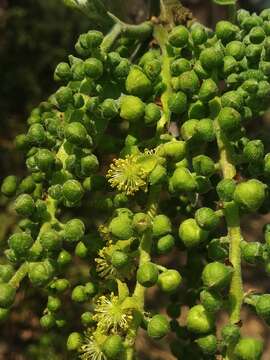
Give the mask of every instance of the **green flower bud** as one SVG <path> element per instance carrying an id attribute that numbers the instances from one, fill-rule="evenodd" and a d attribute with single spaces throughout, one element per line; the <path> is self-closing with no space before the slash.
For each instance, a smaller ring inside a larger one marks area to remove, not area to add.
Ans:
<path id="1" fill-rule="evenodd" d="M 84 194 L 84 191 L 79 181 L 75 180 L 67 180 L 63 185 L 62 191 L 64 199 L 69 202 L 71 203 L 75 203 L 81 200 Z"/>
<path id="2" fill-rule="evenodd" d="M 180 274 L 177 270 L 169 269 L 171 270 L 167 270 L 160 274 L 159 274 L 157 283 L 159 287 L 163 292 L 170 293 L 175 292 L 178 288 L 181 283 L 182 279 L 181 275 Z"/>
<path id="3" fill-rule="evenodd" d="M 156 59 L 152 59 L 154 60 L 146 62 L 145 63 L 143 67 L 145 73 L 148 78 L 152 80 L 155 80 L 160 73 L 161 71 L 161 64 L 160 60 Z"/>
<path id="4" fill-rule="evenodd" d="M 122 240 L 126 240 L 132 237 L 133 235 L 132 221 L 127 215 L 123 214 L 112 219 L 109 225 L 109 229 L 113 236 L 114 236 Z"/>
<path id="5" fill-rule="evenodd" d="M 270 174 L 270 153 L 267 153 L 264 158 L 264 172 L 266 176 L 269 176 Z"/>
<path id="6" fill-rule="evenodd" d="M 200 194 L 204 194 L 208 192 L 212 189 L 212 185 L 208 177 L 201 176 L 197 176 L 195 177 L 197 189 L 195 190 Z"/>
<path id="7" fill-rule="evenodd" d="M 15 299 L 16 291 L 10 284 L 6 283 L 0 283 L 0 307 L 3 308 L 9 308 L 13 303 Z"/>
<path id="8" fill-rule="evenodd" d="M 262 10 L 260 14 L 260 17 L 264 20 L 269 20 L 270 16 L 269 18 L 270 12 L 268 8 L 267 8 L 263 10 Z"/>
<path id="9" fill-rule="evenodd" d="M 237 12 L 237 20 L 242 26 L 242 24 L 245 19 L 250 17 L 250 15 L 249 11 L 248 11 L 244 9 L 239 9 Z"/>
<path id="10" fill-rule="evenodd" d="M 89 155 L 88 155 L 82 158 L 81 159 L 81 170 L 84 176 L 88 176 L 97 171 L 99 166 L 99 163 L 97 157 L 93 154 Z"/>
<path id="11" fill-rule="evenodd" d="M 137 97 L 133 96 L 125 96 L 121 99 L 120 114 L 121 118 L 122 118 L 131 122 L 135 122 L 143 118 L 145 113 L 145 106 L 143 102 Z"/>
<path id="12" fill-rule="evenodd" d="M 254 44 L 259 44 L 263 42 L 265 38 L 265 33 L 264 29 L 260 26 L 256 26 L 252 28 L 249 34 L 249 40 Z"/>
<path id="13" fill-rule="evenodd" d="M 11 279 L 14 274 L 15 270 L 14 270 L 13 266 L 12 266 L 8 264 L 1 264 L 0 267 L 0 282 L 7 282 Z"/>
<path id="14" fill-rule="evenodd" d="M 99 31 L 95 30 L 91 30 L 87 32 L 87 36 L 86 41 L 87 39 L 87 47 L 92 48 L 92 49 L 96 48 L 101 45 L 102 42 L 104 37 L 102 33 Z"/>
<path id="15" fill-rule="evenodd" d="M 232 268 L 225 265 L 221 263 L 216 261 L 208 264 L 205 267 L 202 274 L 202 280 L 204 285 L 211 288 L 219 288 L 217 289 L 223 288 L 228 286 L 230 282 L 232 274 Z"/>
<path id="16" fill-rule="evenodd" d="M 73 351 L 77 350 L 81 347 L 83 340 L 83 339 L 80 333 L 76 332 L 72 332 L 68 337 L 67 342 L 67 350 L 69 351 Z"/>
<path id="17" fill-rule="evenodd" d="M 61 305 L 61 301 L 58 297 L 52 296 L 50 295 L 48 298 L 47 307 L 49 311 L 54 312 L 58 311 L 60 309 Z"/>
<path id="18" fill-rule="evenodd" d="M 197 134 L 197 129 L 199 122 L 200 121 L 196 119 L 192 119 L 185 122 L 184 123 L 181 128 L 181 135 L 184 140 L 188 140 L 190 139 Z"/>
<path id="19" fill-rule="evenodd" d="M 239 341 L 240 337 L 240 330 L 238 326 L 234 324 L 227 324 L 229 325 L 225 325 L 222 329 L 221 334 L 223 342 L 227 345 L 234 345 Z"/>
<path id="20" fill-rule="evenodd" d="M 229 91 L 222 95 L 221 100 L 222 106 L 225 108 L 232 108 L 238 111 L 239 112 L 241 111 L 244 105 L 242 96 L 236 91 Z"/>
<path id="21" fill-rule="evenodd" d="M 116 269 L 120 269 L 124 267 L 129 264 L 129 255 L 122 251 L 117 250 L 113 252 L 111 258 L 111 263 Z"/>
<path id="22" fill-rule="evenodd" d="M 199 24 L 195 24 L 191 29 L 191 35 L 194 45 L 201 45 L 206 42 L 207 38 L 207 34 L 205 28 Z"/>
<path id="23" fill-rule="evenodd" d="M 240 41 L 230 41 L 226 46 L 226 54 L 233 57 L 238 61 L 242 60 L 245 55 L 245 45 Z"/>
<path id="24" fill-rule="evenodd" d="M 117 81 L 121 82 L 125 80 L 127 77 L 129 73 L 130 69 L 130 63 L 128 59 L 122 59 L 119 64 L 115 67 L 114 71 L 114 75 L 117 80 Z"/>
<path id="25" fill-rule="evenodd" d="M 56 320 L 53 314 L 49 313 L 44 315 L 40 318 L 40 324 L 42 328 L 47 330 L 53 328 L 55 326 L 56 322 Z"/>
<path id="26" fill-rule="evenodd" d="M 82 259 L 87 257 L 89 253 L 88 249 L 85 244 L 81 241 L 79 241 L 76 246 L 75 248 L 75 252 L 76 256 L 81 257 L 79 258 L 83 258 Z"/>
<path id="27" fill-rule="evenodd" d="M 152 225 L 152 229 L 153 237 L 160 237 L 166 235 L 172 231 L 172 227 L 170 219 L 166 216 L 161 214 L 154 217 Z"/>
<path id="28" fill-rule="evenodd" d="M 94 324 L 95 322 L 93 318 L 93 314 L 91 312 L 87 311 L 88 312 L 84 312 L 81 316 L 81 321 L 84 326 L 88 327 Z"/>
<path id="29" fill-rule="evenodd" d="M 197 101 L 191 104 L 190 105 L 188 111 L 188 117 L 192 119 L 201 119 L 207 116 L 208 114 L 208 109 L 206 105 L 200 100 L 197 100 Z"/>
<path id="30" fill-rule="evenodd" d="M 9 309 L 1 308 L 0 309 L 0 323 L 3 322 L 8 318 L 10 311 Z"/>
<path id="31" fill-rule="evenodd" d="M 81 285 L 79 285 L 75 287 L 74 288 L 71 295 L 72 301 L 80 303 L 85 302 L 88 298 L 88 297 L 85 291 L 85 287 Z"/>
<path id="32" fill-rule="evenodd" d="M 233 199 L 234 198 L 235 202 L 239 204 L 243 209 L 248 211 L 250 212 L 254 212 L 258 210 L 261 206 L 263 202 L 265 199 L 265 191 L 266 185 L 259 181 L 255 179 L 254 179 L 243 182 L 237 185 L 235 190 Z"/>
<path id="33" fill-rule="evenodd" d="M 237 71 L 238 72 L 239 65 L 237 61 L 234 57 L 228 55 L 224 57 L 223 70 L 224 75 L 225 75 L 228 79 L 230 75 L 234 75 Z M 237 79 L 236 82 L 237 83 L 238 83 Z"/>
<path id="34" fill-rule="evenodd" d="M 46 134 L 44 129 L 42 125 L 40 124 L 34 124 L 30 126 L 30 127 L 27 134 L 27 137 L 30 143 L 39 145 L 45 142 L 46 138 Z"/>
<path id="35" fill-rule="evenodd" d="M 28 176 L 23 179 L 20 184 L 18 189 L 20 192 L 29 193 L 29 194 L 33 192 L 35 190 L 36 186 L 34 176 L 35 175 L 37 174 L 33 174 L 32 176 Z"/>
<path id="36" fill-rule="evenodd" d="M 188 330 L 194 333 L 200 334 L 204 334 L 209 332 L 213 329 L 214 325 L 214 318 L 212 314 L 207 312 L 205 308 L 201 305 L 196 305 L 191 308 L 190 309 L 187 316 L 187 326 Z"/>
<path id="37" fill-rule="evenodd" d="M 192 191 L 196 190 L 197 185 L 196 181 L 194 177 L 187 168 L 183 167 L 178 167 L 174 172 L 171 178 L 170 177 L 170 182 L 173 191 L 181 192 L 184 191 L 192 192 Z"/>
<path id="38" fill-rule="evenodd" d="M 194 71 L 186 71 L 180 75 L 179 78 L 179 88 L 185 93 L 189 95 L 192 95 L 198 92 L 200 86 L 200 82 L 198 77 Z"/>
<path id="39" fill-rule="evenodd" d="M 17 177 L 12 175 L 10 176 L 8 176 L 3 180 L 1 188 L 1 192 L 6 196 L 9 197 L 13 196 L 16 192 L 18 183 Z"/>
<path id="40" fill-rule="evenodd" d="M 215 133 L 213 124 L 213 120 L 205 118 L 205 119 L 200 120 L 197 125 L 197 132 L 198 136 L 201 140 L 205 142 L 209 142 L 214 141 L 216 136 Z"/>
<path id="41" fill-rule="evenodd" d="M 236 131 L 240 128 L 241 124 L 241 116 L 238 111 L 230 107 L 226 107 L 222 108 L 218 116 L 219 125 L 224 132 L 229 133 Z"/>
<path id="42" fill-rule="evenodd" d="M 226 241 L 222 241 L 222 239 L 218 239 L 220 238 L 211 240 L 209 244 L 208 245 L 208 256 L 213 260 L 218 260 L 216 261 L 222 260 L 226 260 L 224 259 L 228 258 L 228 244 Z"/>
<path id="43" fill-rule="evenodd" d="M 114 119 L 118 114 L 118 106 L 117 102 L 113 99 L 107 98 L 101 103 L 100 108 L 101 113 L 104 118 L 109 119 Z"/>
<path id="44" fill-rule="evenodd" d="M 228 21 L 219 21 L 216 25 L 216 34 L 217 38 L 221 40 L 224 44 L 226 44 L 231 41 L 235 39 L 236 35 L 239 30 L 239 28 L 230 22 Z"/>
<path id="45" fill-rule="evenodd" d="M 153 125 L 154 125 L 160 120 L 161 116 L 161 111 L 159 107 L 159 106 L 154 103 L 150 103 L 145 106 L 145 114 L 144 118 L 145 124 L 150 126 Z"/>
<path id="46" fill-rule="evenodd" d="M 262 49 L 263 49 L 261 45 L 257 44 L 251 44 L 247 46 L 245 52 L 246 57 L 251 63 L 255 63 L 259 62 L 259 61 L 261 57 Z"/>
<path id="47" fill-rule="evenodd" d="M 157 245 L 157 250 L 159 254 L 166 254 L 170 252 L 173 248 L 175 244 L 175 240 L 173 236 L 169 234 L 164 236 L 159 239 L 158 238 Z"/>
<path id="48" fill-rule="evenodd" d="M 85 284 L 84 290 L 86 294 L 88 297 L 92 297 L 96 295 L 97 291 L 97 287 L 95 283 L 91 282 L 89 282 Z"/>
<path id="49" fill-rule="evenodd" d="M 57 66 L 54 73 L 54 78 L 55 80 L 68 81 L 72 78 L 72 75 L 70 67 L 68 63 L 62 62 L 57 65 Z"/>
<path id="50" fill-rule="evenodd" d="M 243 82 L 245 83 L 242 84 L 242 88 L 246 91 L 251 94 L 255 94 L 257 92 L 258 88 L 258 82 L 254 79 L 250 79 Z"/>
<path id="51" fill-rule="evenodd" d="M 137 281 L 143 286 L 149 288 L 147 287 L 151 287 L 157 283 L 159 274 L 157 266 L 154 263 L 148 262 L 140 266 L 139 267 L 137 273 Z"/>
<path id="52" fill-rule="evenodd" d="M 259 296 L 256 302 L 255 307 L 257 314 L 262 318 L 266 320 L 270 319 L 270 294 L 264 294 Z"/>
<path id="53" fill-rule="evenodd" d="M 35 204 L 33 199 L 30 195 L 26 194 L 19 195 L 15 202 L 15 209 L 18 214 L 25 217 L 29 217 L 30 216 L 34 213 L 35 209 Z"/>
<path id="54" fill-rule="evenodd" d="M 219 218 L 215 211 L 210 208 L 205 207 L 201 207 L 203 208 L 198 209 L 195 214 L 195 219 L 198 224 L 202 229 L 210 231 L 215 229 L 219 224 Z"/>
<path id="55" fill-rule="evenodd" d="M 53 276 L 55 271 L 52 265 L 49 261 L 45 261 L 41 262 L 34 262 L 30 264 L 30 266 L 28 274 L 30 280 L 33 285 L 38 287 L 39 286 L 41 287 L 45 285 L 51 280 Z"/>
<path id="56" fill-rule="evenodd" d="M 46 149 L 39 149 L 35 156 L 36 163 L 40 170 L 46 172 L 52 169 L 53 166 L 55 162 L 55 158 L 53 153 L 50 150 Z"/>
<path id="57" fill-rule="evenodd" d="M 171 30 L 168 40 L 171 45 L 178 48 L 182 48 L 186 46 L 188 43 L 189 37 L 189 33 L 188 29 L 184 26 L 182 25 L 178 25 Z"/>
<path id="58" fill-rule="evenodd" d="M 69 242 L 77 242 L 84 236 L 85 230 L 85 226 L 83 222 L 79 219 L 71 219 L 64 225 L 63 234 L 64 241 L 65 240 Z"/>
<path id="59" fill-rule="evenodd" d="M 61 87 L 55 94 L 55 98 L 60 109 L 61 110 L 66 110 L 68 106 L 73 104 L 73 94 L 71 89 L 67 87 Z"/>
<path id="60" fill-rule="evenodd" d="M 218 293 L 213 290 L 204 289 L 200 294 L 200 300 L 203 306 L 209 313 L 213 313 L 214 314 L 218 312 L 222 307 L 223 306 L 223 302 L 221 297 Z"/>
<path id="61" fill-rule="evenodd" d="M 70 253 L 65 250 L 62 250 L 59 254 L 57 260 L 57 264 L 62 267 L 66 266 L 67 265 L 71 262 L 72 258 L 70 254 Z"/>
<path id="62" fill-rule="evenodd" d="M 217 96 L 219 90 L 215 82 L 211 79 L 208 79 L 204 80 L 199 91 L 199 93 L 198 95 L 200 100 L 204 102 L 207 102 Z"/>
<path id="63" fill-rule="evenodd" d="M 211 334 L 206 336 L 198 338 L 196 341 L 196 342 L 203 354 L 208 355 L 214 355 L 217 351 L 217 339 L 215 335 L 214 335 Z"/>
<path id="64" fill-rule="evenodd" d="M 261 259 L 262 260 L 263 251 L 262 244 L 258 242 L 250 242 L 246 243 L 246 241 L 241 248 L 241 253 L 243 258 L 247 263 L 254 264 L 258 263 Z"/>
<path id="65" fill-rule="evenodd" d="M 260 360 L 263 352 L 263 342 L 260 340 L 255 339 L 251 338 L 242 338 L 237 344 L 234 351 L 234 354 L 238 360 Z"/>
<path id="66" fill-rule="evenodd" d="M 204 79 L 209 79 L 207 78 L 211 77 L 210 72 L 211 71 L 209 71 L 204 68 L 203 67 L 200 61 L 198 60 L 197 60 L 194 65 L 193 69 L 199 78 L 199 79 L 203 80 Z"/>
<path id="67" fill-rule="evenodd" d="M 169 158 L 176 162 L 180 161 L 185 157 L 186 151 L 186 145 L 184 141 L 181 141 L 173 140 L 163 144 L 161 150 L 161 155 Z"/>
<path id="68" fill-rule="evenodd" d="M 67 140 L 73 144 L 81 146 L 87 143 L 87 138 L 88 136 L 86 128 L 81 123 L 77 122 L 72 122 L 65 127 L 65 136 Z"/>
<path id="69" fill-rule="evenodd" d="M 73 80 L 77 81 L 81 81 L 83 80 L 85 76 L 85 72 L 84 65 L 83 61 L 79 61 L 81 62 L 74 63 L 71 68 L 72 74 L 72 76 Z M 62 109 L 64 110 L 68 108 L 68 104 L 69 105 L 71 105 L 71 101 L 69 104 L 67 103 L 62 105 Z M 87 52 L 87 56 L 89 55 Z"/>
<path id="70" fill-rule="evenodd" d="M 184 92 L 179 91 L 179 92 L 171 94 L 171 95 L 168 100 L 168 106 L 171 112 L 176 114 L 179 115 L 185 112 L 187 108 L 187 97 Z"/>
<path id="71" fill-rule="evenodd" d="M 59 234 L 54 230 L 50 230 L 41 234 L 40 238 L 40 242 L 44 250 L 54 253 L 57 252 L 59 252 L 62 246 L 62 240 Z"/>
<path id="72" fill-rule="evenodd" d="M 213 160 L 209 157 L 205 155 L 198 155 L 192 159 L 192 163 L 194 170 L 198 175 L 207 176 L 209 177 L 214 174 L 215 170 L 215 164 Z"/>
<path id="73" fill-rule="evenodd" d="M 103 352 L 108 359 L 118 359 L 124 351 L 124 347 L 122 339 L 119 335 L 110 335 L 105 341 L 102 346 Z"/>
<path id="74" fill-rule="evenodd" d="M 151 185 L 160 184 L 164 182 L 166 180 L 167 176 L 167 171 L 165 167 L 159 164 L 151 171 L 149 178 L 149 182 Z"/>
<path id="75" fill-rule="evenodd" d="M 54 281 L 50 286 L 51 288 L 60 293 L 62 293 L 67 290 L 70 286 L 70 284 L 68 280 L 66 279 L 58 279 Z"/>
<path id="76" fill-rule="evenodd" d="M 187 248 L 191 248 L 198 245 L 207 238 L 208 234 L 209 233 L 205 231 L 200 228 L 195 220 L 195 219 L 192 218 L 184 220 L 180 225 L 179 230 L 179 236 L 182 241 Z"/>
<path id="77" fill-rule="evenodd" d="M 199 58 L 201 64 L 204 69 L 209 70 L 209 71 L 219 67 L 222 66 L 223 62 L 223 55 L 221 51 L 220 50 L 213 47 L 209 48 L 207 48 L 202 51 Z"/>
<path id="78" fill-rule="evenodd" d="M 170 327 L 169 322 L 165 317 L 165 316 L 157 314 L 158 315 L 153 316 L 148 323 L 147 328 L 147 332 L 149 336 L 155 339 L 159 339 L 165 336 L 170 331 Z"/>
<path id="79" fill-rule="evenodd" d="M 182 58 L 180 58 L 175 60 L 171 63 L 171 68 L 170 66 L 172 76 L 178 76 L 182 74 L 184 72 L 191 70 L 191 65 L 189 60 Z"/>
<path id="80" fill-rule="evenodd" d="M 126 89 L 129 94 L 143 98 L 148 96 L 151 94 L 152 90 L 152 85 L 150 80 L 149 79 L 143 72 L 139 67 L 138 67 L 133 66 L 130 70 L 130 71 L 126 80 Z"/>
<path id="81" fill-rule="evenodd" d="M 216 189 L 220 200 L 225 201 L 230 201 L 233 199 L 233 195 L 236 188 L 236 185 L 234 180 L 230 179 L 222 179 L 217 185 Z"/>
<path id="82" fill-rule="evenodd" d="M 151 220 L 150 218 L 147 214 L 143 213 L 136 213 L 133 218 L 132 225 L 134 229 L 138 234 L 142 234 L 143 233 L 151 227 Z"/>
<path id="83" fill-rule="evenodd" d="M 84 71 L 86 75 L 93 79 L 99 79 L 103 74 L 103 63 L 99 60 L 96 58 L 88 58 L 84 63 Z"/>
<path id="84" fill-rule="evenodd" d="M 270 96 L 270 83 L 269 85 L 268 81 L 260 81 L 258 86 L 258 90 L 257 95 L 258 97 L 263 99 L 265 98 L 269 98 Z"/>
<path id="85" fill-rule="evenodd" d="M 14 252 L 16 256 L 16 257 L 21 258 L 26 257 L 30 248 L 33 244 L 33 240 L 30 234 L 26 233 L 27 232 L 23 232 L 21 233 L 16 233 L 11 236 L 8 241 L 8 243 L 10 247 Z"/>

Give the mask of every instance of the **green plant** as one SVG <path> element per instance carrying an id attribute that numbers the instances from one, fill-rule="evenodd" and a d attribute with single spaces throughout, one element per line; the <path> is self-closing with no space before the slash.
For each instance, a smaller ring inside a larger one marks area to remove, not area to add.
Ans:
<path id="1" fill-rule="evenodd" d="M 1 191 L 4 195 L 14 199 L 14 208 L 21 218 L 17 231 L 8 238 L 5 254 L 8 262 L 0 266 L 0 319 L 5 321 L 15 299 L 15 294 L 26 276 L 32 286 L 44 291 L 48 299 L 40 320 L 43 329 L 59 332 L 74 325 L 65 320 L 64 303 L 69 298 L 68 312 L 80 312 L 80 329 L 75 324 L 67 340 L 67 349 L 85 360 L 136 359 L 135 342 L 139 327 L 145 329 L 150 337 L 158 340 L 173 331 L 175 339 L 171 346 L 172 352 L 179 359 L 214 359 L 217 354 L 228 360 L 256 360 L 261 358 L 263 348 L 261 340 L 240 337 L 240 310 L 244 304 L 250 305 L 266 322 L 270 321 L 270 302 L 268 294 L 244 294 L 241 267 L 242 260 L 253 265 L 263 265 L 269 273 L 270 239 L 269 225 L 265 229 L 265 243 L 248 243 L 243 240 L 239 221 L 243 214 L 268 210 L 269 158 L 262 140 L 249 138 L 249 123 L 266 111 L 270 95 L 270 40 L 269 33 L 270 11 L 265 10 L 259 15 L 236 9 L 233 1 L 215 1 L 230 5 L 232 21 L 219 21 L 214 32 L 190 17 L 190 13 L 177 2 L 161 1 L 159 18 L 136 25 L 125 24 L 107 11 L 98 0 L 66 0 L 67 4 L 80 9 L 92 19 L 99 19 L 112 26 L 107 35 L 95 29 L 80 35 L 75 47 L 78 56 L 71 55 L 55 69 L 55 80 L 61 85 L 57 91 L 32 111 L 28 119 L 29 132 L 17 136 L 16 146 L 25 153 L 28 176 L 20 180 L 12 175 L 3 180 Z M 154 285 L 171 300 L 167 312 L 171 318 L 145 311 L 145 291 Z M 168 254 L 175 248 L 186 252 L 186 266 L 170 269 L 160 265 L 151 255 Z M 217 339 L 215 317 L 221 307 L 229 313 L 229 321 Z M 185 328 L 177 321 L 182 305 L 189 305 Z M 73 277 L 74 262 L 83 264 L 83 270 Z M 227 233 L 222 237 L 222 219 L 226 222 Z"/>

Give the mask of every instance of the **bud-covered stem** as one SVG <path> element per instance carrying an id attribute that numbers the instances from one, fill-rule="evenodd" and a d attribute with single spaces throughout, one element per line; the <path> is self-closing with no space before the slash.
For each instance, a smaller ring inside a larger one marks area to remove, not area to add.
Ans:
<path id="1" fill-rule="evenodd" d="M 240 320 L 240 313 L 243 301 L 243 295 L 244 297 L 241 270 L 241 251 L 240 244 L 242 240 L 240 225 L 239 208 L 234 202 L 224 204 L 224 212 L 228 230 L 228 234 L 230 241 L 229 259 L 234 269 L 231 281 L 229 294 L 230 312 L 230 324 L 237 324 Z M 233 179 L 236 174 L 236 170 L 233 164 L 232 156 L 229 142 L 227 140 L 224 134 L 222 134 L 217 119 L 215 121 L 215 128 L 220 157 L 220 163 L 223 176 L 224 179 Z M 227 353 L 226 360 L 232 360 L 232 350 L 229 346 Z"/>

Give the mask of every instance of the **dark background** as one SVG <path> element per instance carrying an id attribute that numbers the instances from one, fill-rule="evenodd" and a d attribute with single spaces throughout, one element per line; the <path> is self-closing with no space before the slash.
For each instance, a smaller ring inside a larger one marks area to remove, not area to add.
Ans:
<path id="1" fill-rule="evenodd" d="M 57 63 L 64 60 L 69 53 L 74 53 L 74 44 L 79 34 L 91 28 L 89 20 L 79 13 L 65 7 L 60 0 L 0 0 L 0 176 L 0 180 L 9 174 L 23 175 L 25 171 L 23 159 L 19 153 L 14 150 L 13 140 L 16 134 L 23 132 L 26 127 L 26 119 L 30 109 L 44 99 L 57 88 L 53 80 L 53 72 Z M 29 289 L 29 294 L 20 294 L 22 298 L 27 297 L 28 301 L 27 308 L 23 308 L 21 304 L 15 310 L 9 323 L 0 325 L 0 360 L 27 360 L 31 359 L 40 360 L 61 360 L 70 358 L 64 353 L 60 339 L 47 337 L 39 338 L 38 303 Z M 123 20 L 136 23 L 148 17 L 149 5 L 147 1 L 139 0 L 107 0 L 107 6 Z M 224 9 L 214 5 L 210 1 L 190 0 L 182 3 L 190 8 L 198 19 L 209 26 L 213 26 L 217 20 L 224 16 Z M 166 344 L 161 342 L 152 344 L 141 335 L 137 344 L 140 351 L 139 359 L 168 360 L 173 359 L 166 350 Z M 8 234 L 13 230 L 16 219 L 11 208 L 5 199 L 0 197 L 0 253 Z M 264 324 L 247 312 L 243 312 L 243 318 L 246 324 L 242 331 L 249 335 L 260 335 L 265 338 L 268 350 L 265 354 L 264 360 L 270 359 L 270 333 Z M 247 287 L 270 292 L 270 280 L 256 269 L 255 276 L 252 268 L 246 268 L 244 274 Z M 270 220 L 269 216 L 243 219 L 245 237 L 249 239 L 260 239 L 262 225 Z M 254 11 L 258 11 L 270 5 L 270 1 L 240 1 L 240 6 Z M 148 291 L 148 304 L 156 308 L 155 293 Z M 163 258 L 164 264 L 176 260 L 171 258 Z M 226 320 L 221 316 L 220 323 Z M 39 343 L 37 348 L 32 344 Z M 148 355 L 144 355 L 145 348 Z"/>

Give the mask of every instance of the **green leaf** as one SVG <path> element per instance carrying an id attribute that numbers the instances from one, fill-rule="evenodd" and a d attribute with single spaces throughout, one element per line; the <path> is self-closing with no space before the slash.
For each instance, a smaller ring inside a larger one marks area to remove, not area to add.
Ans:
<path id="1" fill-rule="evenodd" d="M 213 2 L 219 5 L 235 5 L 237 1 L 238 0 L 213 0 Z"/>
<path id="2" fill-rule="evenodd" d="M 129 309 L 139 310 L 139 303 L 137 299 L 133 297 L 127 297 L 123 302 L 121 305 L 122 310 Z"/>
<path id="3" fill-rule="evenodd" d="M 119 280 L 120 279 L 116 279 L 118 287 L 118 296 L 120 301 L 125 301 L 123 300 L 129 296 L 129 290 L 127 285 Z"/>
<path id="4" fill-rule="evenodd" d="M 100 0 L 63 0 L 65 4 L 66 5 L 73 8 L 80 10 L 82 12 L 90 19 L 92 27 L 100 28 L 101 29 L 105 31 L 112 27 L 113 23 L 113 21 L 109 15 L 102 1 Z"/>

